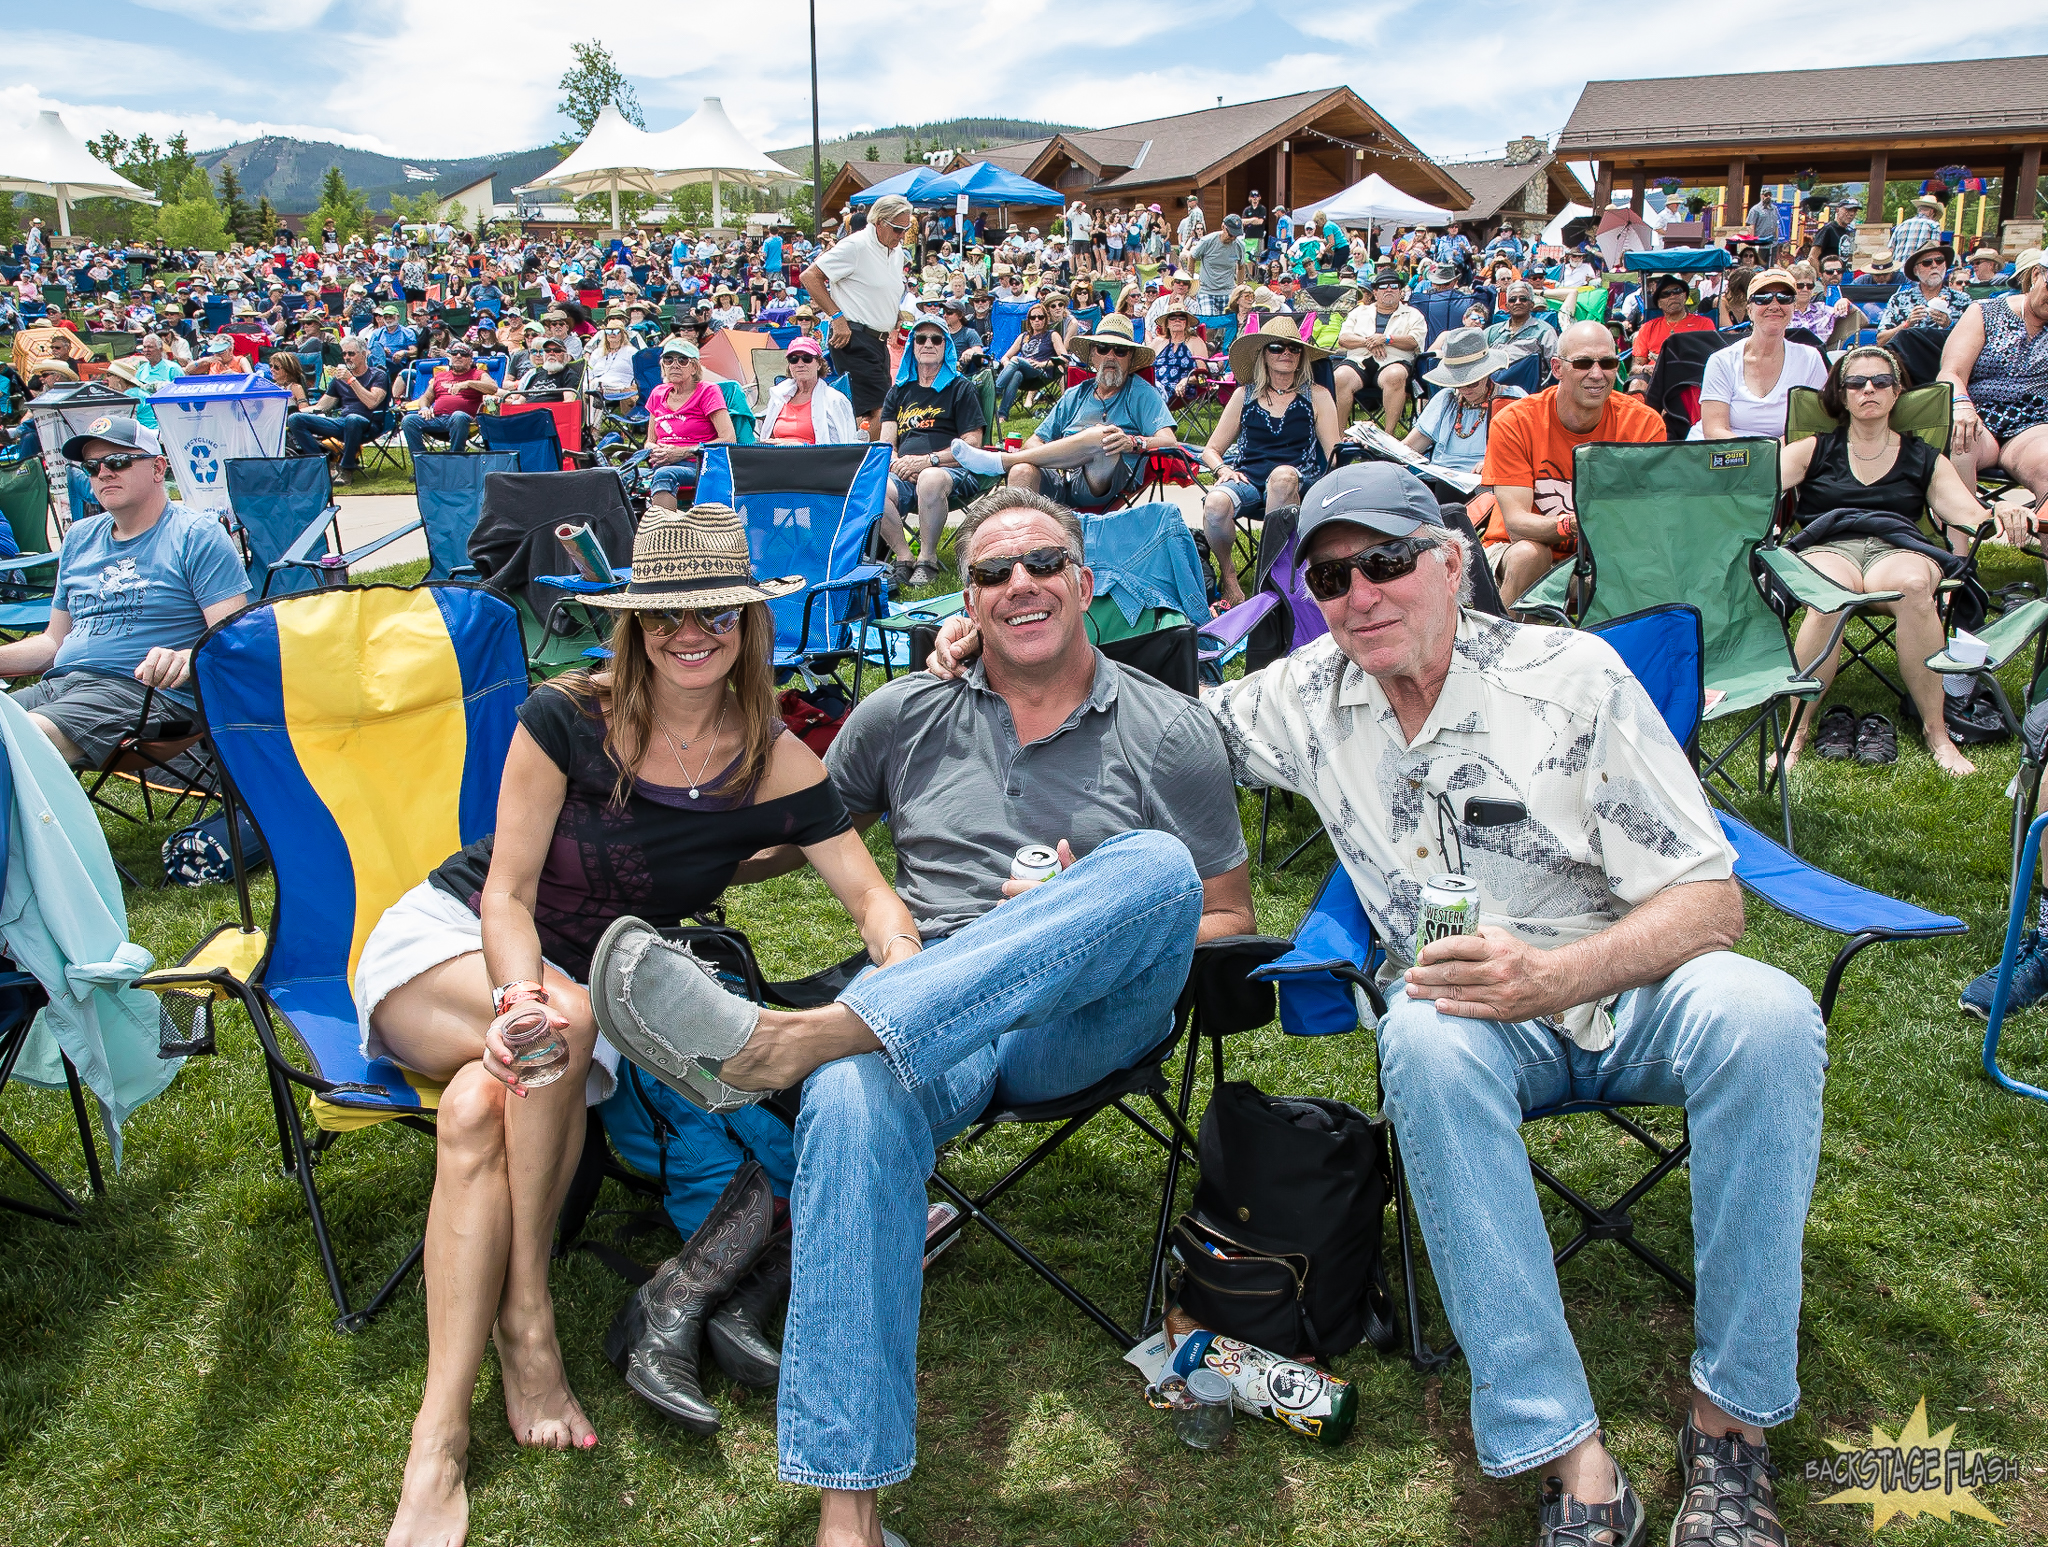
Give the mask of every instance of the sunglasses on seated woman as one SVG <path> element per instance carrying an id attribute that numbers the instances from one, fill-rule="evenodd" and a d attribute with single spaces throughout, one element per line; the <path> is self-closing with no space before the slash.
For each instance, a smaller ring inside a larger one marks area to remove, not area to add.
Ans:
<path id="1" fill-rule="evenodd" d="M 1331 601 L 1343 597 L 1349 590 L 1353 571 L 1361 574 L 1374 586 L 1382 586 L 1413 573 L 1426 547 L 1404 538 L 1379 545 L 1349 556 L 1319 561 L 1308 566 L 1303 573 L 1306 588 L 1317 601 Z"/>
<path id="2" fill-rule="evenodd" d="M 679 632 L 686 619 L 694 619 L 702 632 L 719 636 L 730 634 L 739 624 L 743 609 L 734 607 L 722 609 L 651 609 L 638 611 L 636 615 L 643 630 L 650 634 L 666 636 Z"/>

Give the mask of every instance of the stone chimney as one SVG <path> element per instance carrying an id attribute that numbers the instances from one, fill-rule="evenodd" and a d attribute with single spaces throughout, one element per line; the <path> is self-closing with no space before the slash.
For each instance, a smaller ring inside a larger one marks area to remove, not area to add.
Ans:
<path id="1" fill-rule="evenodd" d="M 1523 136 L 1511 140 L 1507 143 L 1505 158 L 1507 165 L 1528 165 L 1540 160 L 1548 151 L 1547 139 L 1540 136 Z"/>

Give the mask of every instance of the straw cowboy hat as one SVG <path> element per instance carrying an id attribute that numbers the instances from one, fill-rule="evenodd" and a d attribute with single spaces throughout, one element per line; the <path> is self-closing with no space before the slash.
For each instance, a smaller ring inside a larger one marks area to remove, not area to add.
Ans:
<path id="1" fill-rule="evenodd" d="M 1283 314 L 1267 317 L 1259 331 L 1240 336 L 1232 343 L 1229 353 L 1230 372 L 1239 383 L 1249 383 L 1253 378 L 1253 365 L 1260 352 L 1271 342 L 1285 342 L 1301 348 L 1305 353 L 1304 369 L 1328 357 L 1328 351 L 1315 346 L 1299 337 L 1300 320 Z"/>
<path id="2" fill-rule="evenodd" d="M 1439 339 L 1436 349 L 1439 359 L 1438 366 L 1424 374 L 1424 379 L 1434 385 L 1455 388 L 1491 376 L 1513 363 L 1514 356 L 1504 348 L 1489 346 L 1484 331 L 1478 328 L 1459 328 L 1448 331 Z"/>
<path id="3" fill-rule="evenodd" d="M 1904 274 L 1911 276 L 1919 263 L 1931 254 L 1942 258 L 1945 269 L 1954 265 L 1954 248 L 1937 240 L 1924 243 L 1907 256 L 1902 266 Z"/>
<path id="4" fill-rule="evenodd" d="M 1122 345 L 1132 349 L 1130 369 L 1134 373 L 1149 367 L 1156 357 L 1156 349 L 1136 341 L 1131 319 L 1120 313 L 1111 313 L 1103 317 L 1092 333 L 1076 336 L 1070 340 L 1070 351 L 1078 360 L 1085 361 L 1090 358 L 1085 347 L 1097 343 L 1111 346 Z"/>
<path id="5" fill-rule="evenodd" d="M 2008 279 L 2015 288 L 2023 293 L 2032 287 L 2035 277 L 2034 271 L 2040 268 L 2044 261 L 2044 250 L 2038 246 L 2021 251 L 2014 261 L 2014 268 Z"/>
<path id="6" fill-rule="evenodd" d="M 805 583 L 798 575 L 756 582 L 753 577 L 745 529 L 739 514 L 727 505 L 711 503 L 671 512 L 653 507 L 643 520 L 634 540 L 630 583 L 621 591 L 587 596 L 589 604 L 613 610 L 647 610 L 731 607 L 777 599 L 801 590 Z"/>

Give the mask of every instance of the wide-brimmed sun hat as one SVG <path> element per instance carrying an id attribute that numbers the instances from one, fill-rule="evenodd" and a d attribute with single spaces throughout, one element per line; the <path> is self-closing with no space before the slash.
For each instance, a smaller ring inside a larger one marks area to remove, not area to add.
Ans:
<path id="1" fill-rule="evenodd" d="M 1300 320 L 1284 314 L 1267 317 L 1259 331 L 1240 336 L 1231 346 L 1229 354 L 1231 374 L 1240 383 L 1251 383 L 1254 362 L 1266 345 L 1273 342 L 1285 342 L 1302 349 L 1305 355 L 1304 369 L 1327 357 L 1328 351 L 1315 346 L 1299 337 Z"/>
<path id="2" fill-rule="evenodd" d="M 773 600 L 801 590 L 806 582 L 798 575 L 762 581 L 754 580 L 744 524 L 736 510 L 724 504 L 708 503 L 673 512 L 651 507 L 634 538 L 630 583 L 621 591 L 587 596 L 589 604 L 613 610 L 645 610 L 730 607 Z"/>
<path id="3" fill-rule="evenodd" d="M 1443 333 L 1435 347 L 1439 360 L 1437 367 L 1423 374 L 1425 380 L 1437 386 L 1458 387 L 1491 376 L 1513 363 L 1514 356 L 1506 349 L 1489 345 L 1484 330 L 1476 328 L 1456 328 Z"/>
<path id="4" fill-rule="evenodd" d="M 1102 318 L 1091 333 L 1076 336 L 1070 340 L 1069 352 L 1083 362 L 1091 358 L 1085 347 L 1097 343 L 1111 346 L 1122 344 L 1134 350 L 1129 363 L 1132 372 L 1140 371 L 1151 365 L 1156 357 L 1157 349 L 1136 341 L 1130 318 L 1120 313 L 1110 313 Z"/>

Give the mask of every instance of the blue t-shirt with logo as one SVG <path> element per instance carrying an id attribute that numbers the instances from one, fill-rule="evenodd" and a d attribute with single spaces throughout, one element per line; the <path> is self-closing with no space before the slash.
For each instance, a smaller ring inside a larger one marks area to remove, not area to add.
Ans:
<path id="1" fill-rule="evenodd" d="M 771 235 L 763 242 L 762 253 L 764 267 L 771 271 L 781 270 L 784 266 L 783 247 L 782 239 L 778 236 Z"/>
<path id="2" fill-rule="evenodd" d="M 102 514 L 73 524 L 62 547 L 53 607 L 69 614 L 72 627 L 60 643 L 49 677 L 82 670 L 130 678 L 152 648 L 191 649 L 207 627 L 203 609 L 246 595 L 250 585 L 241 558 L 218 517 L 169 508 L 143 534 L 123 542 L 115 539 L 112 515 Z"/>
<path id="3" fill-rule="evenodd" d="M 1098 396 L 1093 381 L 1082 382 L 1067 390 L 1053 409 L 1032 432 L 1042 442 L 1051 443 L 1094 425 L 1110 422 L 1134 437 L 1147 438 L 1175 422 L 1157 386 L 1139 376 L 1131 376 L 1107 403 Z M 1142 453 L 1127 453 L 1121 458 L 1129 469 L 1135 471 Z"/>

